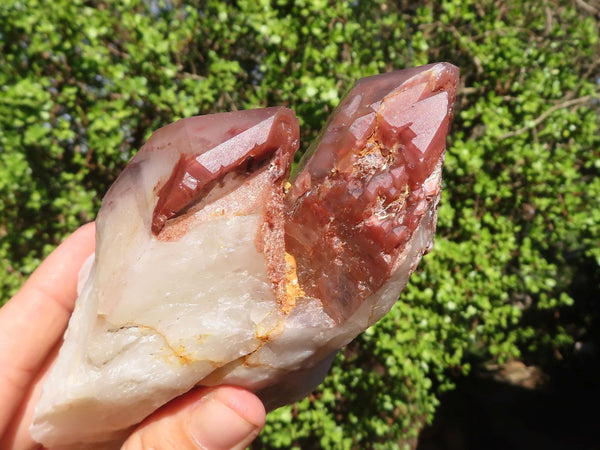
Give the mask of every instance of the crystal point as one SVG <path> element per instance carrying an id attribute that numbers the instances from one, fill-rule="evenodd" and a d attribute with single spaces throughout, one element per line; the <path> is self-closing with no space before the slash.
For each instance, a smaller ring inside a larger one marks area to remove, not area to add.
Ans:
<path id="1" fill-rule="evenodd" d="M 158 200 L 153 212 L 152 221 L 152 232 L 158 235 L 168 220 L 175 217 L 195 203 L 198 203 L 205 193 L 228 173 L 253 170 L 252 165 L 256 166 L 267 160 L 279 147 L 281 138 L 280 128 L 290 121 L 290 111 L 283 108 L 269 108 L 261 110 L 251 110 L 250 114 L 226 113 L 213 116 L 201 116 L 188 119 L 187 133 L 191 141 L 195 141 L 196 133 L 200 133 L 205 140 L 208 134 L 211 138 L 205 145 L 195 148 L 191 151 L 182 153 L 168 180 L 162 184 L 157 194 Z M 227 127 L 214 127 L 216 118 L 223 123 L 234 123 L 235 125 Z"/>
<path id="2" fill-rule="evenodd" d="M 299 173 L 286 199 L 289 212 L 286 223 L 286 249 L 297 259 L 299 280 L 307 295 L 322 299 L 326 311 L 338 322 L 348 319 L 359 307 L 365 297 L 378 290 L 391 275 L 397 260 L 414 233 L 426 211 L 437 205 L 436 195 L 430 195 L 431 201 L 422 200 L 423 184 L 442 163 L 446 137 L 452 116 L 459 71 L 449 63 L 440 63 L 361 79 L 340 104 L 317 142 L 312 146 L 310 157 Z M 306 240 L 306 228 L 311 228 L 312 237 Z M 337 294 L 343 288 L 344 295 Z M 390 256 L 382 260 L 381 255 Z"/>

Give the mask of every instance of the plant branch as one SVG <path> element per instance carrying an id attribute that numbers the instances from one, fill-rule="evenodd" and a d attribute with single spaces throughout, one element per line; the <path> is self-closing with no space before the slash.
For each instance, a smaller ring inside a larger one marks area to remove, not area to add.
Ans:
<path id="1" fill-rule="evenodd" d="M 530 130 L 534 129 L 538 126 L 550 116 L 555 111 L 577 105 L 588 101 L 592 99 L 592 95 L 587 95 L 582 97 L 562 102 L 551 107 L 539 116 L 530 124 L 516 130 L 507 133 L 501 136 L 500 139 L 504 139 L 522 134 Z"/>

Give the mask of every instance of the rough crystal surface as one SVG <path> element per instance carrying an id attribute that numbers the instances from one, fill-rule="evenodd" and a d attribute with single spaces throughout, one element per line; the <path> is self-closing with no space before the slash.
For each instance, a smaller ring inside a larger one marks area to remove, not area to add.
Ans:
<path id="1" fill-rule="evenodd" d="M 272 108 L 183 119 L 156 132 L 129 164 L 105 197 L 97 219 L 96 253 L 82 269 L 79 297 L 56 363 L 45 383 L 31 429 L 33 437 L 47 446 L 82 448 L 118 445 L 130 428 L 166 402 L 197 385 L 237 384 L 256 391 L 270 409 L 307 395 L 323 378 L 337 350 L 389 311 L 423 255 L 432 245 L 439 199 L 445 137 L 451 116 L 457 81 L 457 68 L 443 63 L 368 78 L 360 81 L 338 107 L 287 192 L 283 188 L 298 141 L 298 124 L 291 110 Z"/>
<path id="2" fill-rule="evenodd" d="M 348 318 L 366 297 L 380 288 L 394 269 L 398 254 L 404 249 L 440 188 L 434 183 L 426 183 L 445 150 L 445 141 L 452 115 L 459 70 L 448 64 L 440 63 L 409 70 L 370 77 L 360 80 L 334 113 L 326 131 L 314 145 L 310 158 L 297 177 L 286 199 L 288 214 L 286 218 L 286 248 L 296 259 L 300 283 L 308 296 L 321 299 L 328 314 L 339 322 Z"/>

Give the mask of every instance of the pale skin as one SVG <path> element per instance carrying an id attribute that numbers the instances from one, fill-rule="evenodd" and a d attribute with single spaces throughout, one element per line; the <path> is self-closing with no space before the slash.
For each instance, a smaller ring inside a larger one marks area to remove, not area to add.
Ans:
<path id="1" fill-rule="evenodd" d="M 55 357 L 75 303 L 78 271 L 84 261 L 94 250 L 94 223 L 83 226 L 66 239 L 35 271 L 16 295 L 0 309 L 0 449 L 38 449 L 43 447 L 31 439 L 28 429 L 35 405 L 39 397 L 42 383 Z M 265 409 L 259 399 L 249 391 L 231 386 L 199 388 L 169 403 L 149 417 L 133 431 L 121 449 L 127 450 L 150 449 L 242 449 L 252 442 L 264 425 Z"/>

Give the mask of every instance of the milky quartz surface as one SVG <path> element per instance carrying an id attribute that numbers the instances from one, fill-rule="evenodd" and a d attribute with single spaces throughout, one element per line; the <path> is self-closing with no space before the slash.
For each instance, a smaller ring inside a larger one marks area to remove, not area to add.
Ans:
<path id="1" fill-rule="evenodd" d="M 256 391 L 270 409 L 305 396 L 322 380 L 336 351 L 389 311 L 423 255 L 432 245 L 441 185 L 441 170 L 459 71 L 445 62 L 362 79 L 343 100 L 289 185 L 285 185 L 293 155 L 298 147 L 298 124 L 293 112 L 285 108 L 270 108 L 183 119 L 156 132 L 134 158 L 108 192 L 98 216 L 96 253 L 82 268 L 79 297 L 58 358 L 45 385 L 31 428 L 33 437 L 48 446 L 117 448 L 129 429 L 166 402 L 197 385 L 236 384 Z"/>

